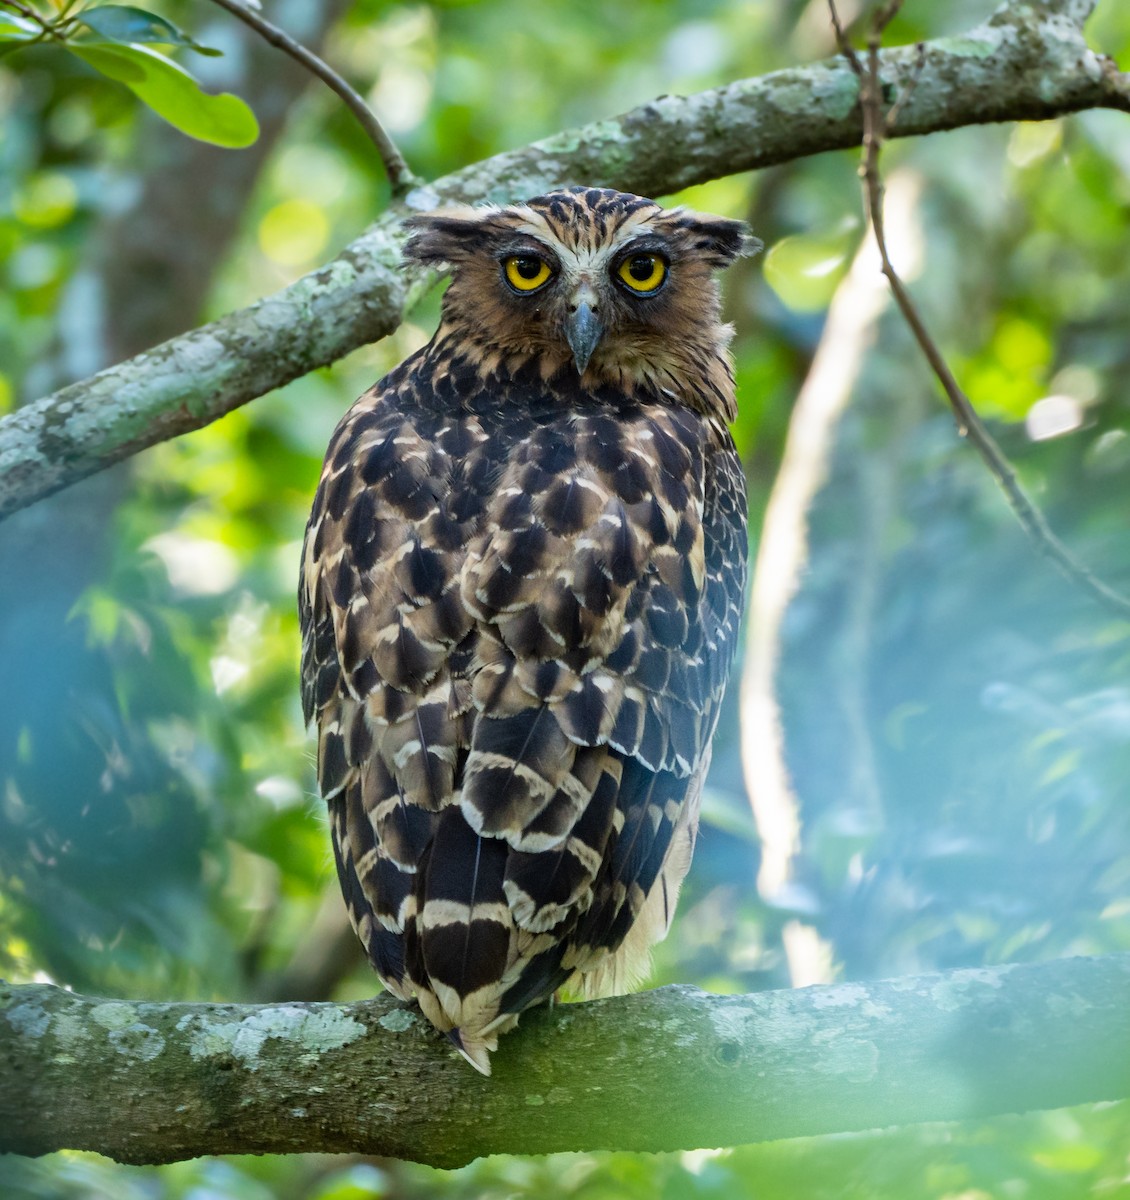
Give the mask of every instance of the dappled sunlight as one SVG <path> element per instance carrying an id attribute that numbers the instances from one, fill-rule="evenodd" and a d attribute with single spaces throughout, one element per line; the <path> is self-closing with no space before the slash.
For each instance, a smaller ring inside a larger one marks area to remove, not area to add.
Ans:
<path id="1" fill-rule="evenodd" d="M 1091 602 L 1034 552 L 973 450 L 958 434 L 934 380 L 893 307 L 862 217 L 856 151 L 830 152 L 690 185 L 660 200 L 750 221 L 766 252 L 737 264 L 724 280 L 740 406 L 732 431 L 748 475 L 753 576 L 743 643 L 718 728 L 692 869 L 649 980 L 741 995 L 837 981 L 858 991 L 864 981 L 1130 951 L 1130 625 Z M 302 538 L 330 432 L 355 398 L 429 340 L 439 318 L 441 283 L 389 335 L 12 519 L 0 539 L 0 976 L 129 1000 L 366 1000 L 380 990 L 348 927 L 297 691 L 300 632 L 294 603 Z M 269 144 L 197 165 L 181 132 L 145 119 L 135 94 L 45 45 L 0 56 L 0 416 L 108 362 L 136 337 L 136 349 L 251 304 L 326 264 L 387 209 L 391 190 L 375 151 L 328 89 L 279 83 L 284 55 L 254 56 L 218 7 L 171 5 L 177 20 L 222 26 L 231 89 L 287 116 Z M 950 365 L 1058 535 L 1113 588 L 1130 593 L 1130 232 L 1130 118 L 1095 112 L 892 140 L 884 152 L 890 252 Z M 684 1200 L 1054 1200 L 1123 1195 L 1130 1186 L 1130 1110 L 1122 1101 L 996 1118 L 656 1155 L 603 1152 L 481 1159 L 457 1170 L 340 1156 L 204 1158 L 153 1169 L 72 1152 L 0 1163 L 3 1200 L 376 1200 Z M 388 6 L 344 3 L 320 51 L 374 107 L 419 176 L 429 180 L 588 121 L 607 121 L 595 182 L 623 182 L 612 117 L 628 108 L 834 54 L 825 2 L 531 6 L 510 0 Z M 945 975 L 927 1055 L 953 1105 L 977 1112 L 967 1053 L 998 1026 L 964 1022 Z M 889 42 L 961 36 L 997 4 L 906 2 Z M 1130 6 L 1099 0 L 1087 37 L 1130 64 Z M 874 1046 L 830 1040 L 824 1073 L 872 1071 Z M 668 162 L 678 148 L 652 145 L 645 175 L 673 187 L 696 177 Z M 250 347 L 231 336 L 233 370 L 259 371 Z M 83 429 L 91 444 L 110 437 L 99 411 Z M 833 88 L 818 97 L 823 121 L 843 99 Z M 1061 1000 L 1064 1028 L 1080 1028 L 1073 1004 Z M 131 263 L 128 288 L 112 278 L 120 261 Z"/>
<path id="2" fill-rule="evenodd" d="M 230 548 L 218 542 L 171 531 L 151 537 L 142 548 L 156 555 L 165 567 L 172 589 L 184 595 L 216 595 L 229 591 L 238 579 L 239 571 L 237 557 Z"/>

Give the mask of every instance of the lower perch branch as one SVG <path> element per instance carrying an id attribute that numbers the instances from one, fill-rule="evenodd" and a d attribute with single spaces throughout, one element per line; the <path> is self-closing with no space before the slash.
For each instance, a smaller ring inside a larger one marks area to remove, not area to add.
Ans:
<path id="1" fill-rule="evenodd" d="M 503 1038 L 489 1080 L 471 1071 L 413 1009 L 383 996 L 363 1003 L 248 1005 L 141 1003 L 83 997 L 47 985 L 0 986 L 0 1150 L 35 1156 L 64 1148 L 93 1150 L 127 1163 L 156 1163 L 221 1153 L 362 1152 L 451 1167 L 490 1153 L 526 1154 L 597 1148 L 654 1151 L 720 1146 L 928 1121 L 947 1121 L 1130 1097 L 1130 954 L 736 996 L 716 996 L 683 986 L 528 1013 L 518 1031 Z"/>

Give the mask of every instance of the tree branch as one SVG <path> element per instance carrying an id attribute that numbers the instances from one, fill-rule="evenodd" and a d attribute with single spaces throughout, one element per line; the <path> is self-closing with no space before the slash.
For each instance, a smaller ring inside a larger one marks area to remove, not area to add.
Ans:
<path id="1" fill-rule="evenodd" d="M 40 15 L 28 6 L 20 2 L 20 0 L 0 0 L 0 4 L 15 11 L 38 24 L 47 32 L 49 26 Z"/>
<path id="2" fill-rule="evenodd" d="M 1039 553 L 1050 559 L 1069 580 L 1118 616 L 1130 617 L 1130 600 L 1107 585 L 1076 557 L 1052 530 L 1042 511 L 1022 487 L 1014 469 L 958 383 L 938 345 L 931 336 L 912 297 L 892 263 L 886 242 L 884 212 L 884 188 L 879 163 L 884 142 L 893 134 L 901 108 L 914 87 L 925 60 L 925 45 L 918 44 L 915 74 L 892 108 L 884 113 L 880 43 L 885 29 L 901 8 L 902 0 L 890 0 L 874 15 L 868 37 L 866 67 L 848 41 L 837 14 L 835 0 L 827 0 L 839 47 L 860 82 L 860 103 L 863 121 L 863 160 L 860 168 L 866 212 L 880 256 L 882 269 L 898 307 L 952 408 L 959 434 L 973 445 L 997 482 L 1024 531 Z M 1076 2 L 1070 6 L 1084 17 L 1093 5 Z"/>
<path id="3" fill-rule="evenodd" d="M 385 167 L 393 195 L 399 198 L 420 181 L 411 171 L 397 146 L 373 112 L 358 93 L 322 59 L 296 40 L 238 0 L 213 0 L 219 5 L 253 29 L 272 45 L 286 53 L 329 86 L 346 104 L 376 148 Z"/>
<path id="4" fill-rule="evenodd" d="M 127 1163 L 167 1162 L 203 1154 L 315 1151 L 379 1154 L 450 1167 L 482 1155 L 609 1148 L 652 1151 L 721 1146 L 928 1121 L 948 1121 L 1130 1097 L 1130 954 L 740 996 L 715 996 L 684 986 L 528 1013 L 520 1030 L 502 1039 L 490 1080 L 474 1074 L 414 1009 L 384 997 L 356 1004 L 219 1005 L 138 1003 L 82 997 L 47 985 L 0 987 L 0 1150 L 38 1156 L 61 1148 L 95 1150 Z M 78 1079 L 98 1079 L 97 1093 L 75 1085 Z"/>
<path id="5" fill-rule="evenodd" d="M 522 149 L 498 155 L 412 192 L 330 262 L 284 290 L 0 419 L 0 518 L 158 442 L 201 427 L 243 404 L 394 330 L 426 277 L 400 268 L 401 220 L 408 212 L 447 202 L 512 201 L 571 180 L 618 187 L 649 195 L 662 195 L 705 180 L 861 143 L 857 79 L 840 57 L 811 66 L 781 71 L 692 96 L 660 98 L 620 117 L 564 132 Z M 919 73 L 914 46 L 881 52 L 883 79 L 899 95 L 918 77 L 892 136 L 911 136 L 978 123 L 1045 119 L 1096 106 L 1130 111 L 1130 79 L 1086 46 L 1080 26 L 1069 23 L 1067 8 L 1080 12 L 1088 5 L 1024 4 L 1015 0 L 962 38 L 928 42 Z"/>

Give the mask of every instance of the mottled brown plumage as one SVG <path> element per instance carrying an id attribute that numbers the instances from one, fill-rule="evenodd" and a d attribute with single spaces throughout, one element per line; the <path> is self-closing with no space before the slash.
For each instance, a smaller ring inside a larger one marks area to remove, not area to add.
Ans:
<path id="1" fill-rule="evenodd" d="M 588 995 L 629 986 L 646 969 L 647 949 L 666 932 L 693 847 L 700 791 L 740 617 L 746 553 L 744 482 L 726 423 L 735 416 L 733 382 L 713 274 L 752 244 L 741 224 L 610 191 L 574 187 L 507 208 L 458 208 L 415 218 L 406 257 L 454 269 L 436 336 L 357 401 L 333 435 L 307 531 L 299 593 L 304 711 L 318 722 L 318 782 L 329 809 L 340 881 L 355 928 L 386 987 L 420 1007 L 479 1070 L 489 1073 L 489 1051 L 524 1010 L 568 983 Z"/>

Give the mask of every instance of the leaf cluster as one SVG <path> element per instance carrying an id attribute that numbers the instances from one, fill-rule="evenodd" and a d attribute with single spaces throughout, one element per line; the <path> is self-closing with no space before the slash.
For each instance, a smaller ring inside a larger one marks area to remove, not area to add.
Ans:
<path id="1" fill-rule="evenodd" d="M 229 93 L 213 95 L 204 90 L 198 81 L 185 69 L 156 47 L 184 48 L 206 56 L 218 56 L 221 51 L 199 44 L 162 16 L 139 7 L 110 4 L 79 6 L 76 0 L 64 0 L 48 14 L 26 4 L 6 2 L 6 8 L 0 6 L 0 56 L 45 43 L 69 52 L 103 77 L 127 87 L 141 101 L 182 133 L 218 145 L 237 149 L 253 143 L 258 135 L 258 123 L 246 103 Z"/>

